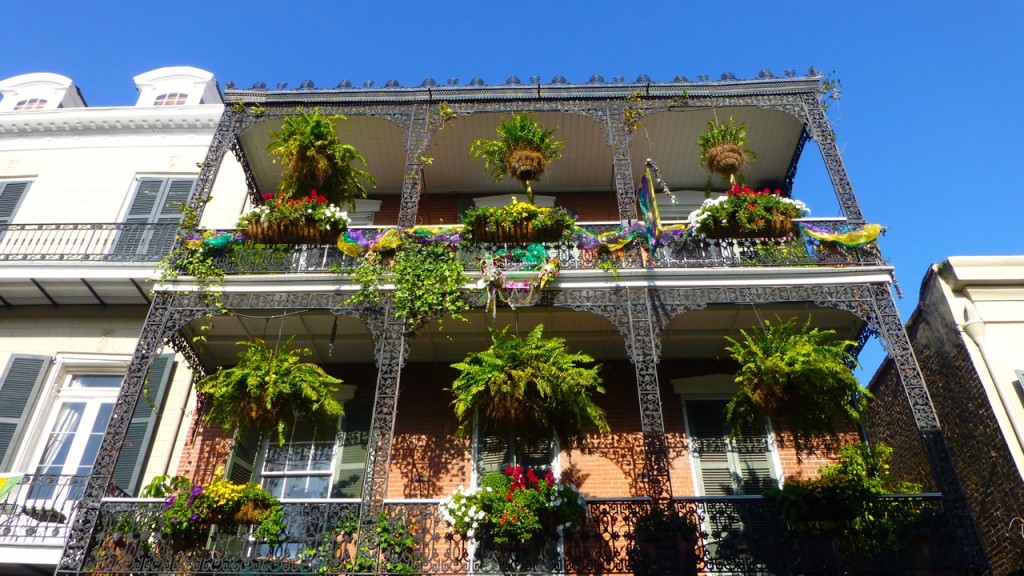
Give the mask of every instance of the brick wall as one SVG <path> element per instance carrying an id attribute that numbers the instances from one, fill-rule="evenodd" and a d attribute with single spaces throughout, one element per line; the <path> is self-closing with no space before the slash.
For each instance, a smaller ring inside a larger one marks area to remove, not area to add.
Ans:
<path id="1" fill-rule="evenodd" d="M 929 276 L 922 289 L 921 303 L 908 324 L 907 330 L 951 452 L 958 475 L 979 530 L 993 573 L 999 575 L 1024 573 L 1024 541 L 1019 522 L 1013 519 L 1024 516 L 1024 487 L 1005 440 L 999 431 L 985 391 L 963 342 L 935 276 Z M 913 448 L 911 432 L 906 429 L 911 415 L 893 364 L 887 360 L 873 383 L 874 392 L 879 399 L 873 408 L 870 422 L 872 437 L 899 447 L 895 455 L 895 466 L 901 474 L 917 479 L 928 467 L 919 443 Z"/>
<path id="2" fill-rule="evenodd" d="M 562 206 L 578 217 L 580 222 L 607 221 L 619 221 L 617 199 L 614 192 L 555 193 L 555 205 Z M 458 224 L 460 212 L 472 206 L 472 198 L 489 195 L 485 193 L 476 192 L 467 194 L 424 194 L 420 199 L 417 220 L 418 225 Z M 383 201 L 374 221 L 374 225 L 397 225 L 400 206 L 400 197 L 396 195 L 377 195 L 370 198 Z"/>

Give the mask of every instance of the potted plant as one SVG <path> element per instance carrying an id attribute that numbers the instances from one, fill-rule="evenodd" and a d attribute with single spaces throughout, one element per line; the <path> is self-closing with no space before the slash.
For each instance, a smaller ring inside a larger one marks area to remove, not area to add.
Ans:
<path id="1" fill-rule="evenodd" d="M 262 338 L 237 343 L 245 348 L 239 354 L 239 362 L 233 367 L 220 369 L 195 383 L 197 390 L 203 397 L 206 424 L 216 424 L 229 431 L 241 428 L 254 428 L 264 433 L 274 432 L 274 439 L 282 445 L 296 420 L 302 419 L 315 425 L 331 428 L 336 427 L 338 418 L 343 415 L 343 407 L 336 396 L 341 380 L 328 375 L 320 366 L 301 360 L 312 353 L 309 349 L 291 347 L 293 337 L 276 349 L 268 348 Z"/>
<path id="2" fill-rule="evenodd" d="M 788 478 L 782 488 L 767 490 L 763 496 L 777 506 L 782 517 L 799 537 L 822 536 L 838 541 L 841 554 L 847 561 L 897 555 L 918 527 L 927 523 L 931 514 L 914 499 L 881 499 L 886 494 L 919 494 L 922 488 L 918 483 L 894 480 L 889 472 L 893 449 L 885 444 L 850 444 L 840 448 L 838 462 L 822 467 L 817 478 L 808 479 Z"/>
<path id="3" fill-rule="evenodd" d="M 329 203 L 354 209 L 354 198 L 366 196 L 366 184 L 375 186 L 376 182 L 370 173 L 353 165 L 355 161 L 366 164 L 365 159 L 354 146 L 342 143 L 336 132 L 335 122 L 347 119 L 342 114 L 326 116 L 321 115 L 317 107 L 310 112 L 299 109 L 298 114 L 286 116 L 280 130 L 271 132 L 272 140 L 268 145 L 268 149 L 275 163 L 280 163 L 283 168 L 279 191 L 287 198 L 303 198 L 316 189 Z"/>
<path id="4" fill-rule="evenodd" d="M 766 320 L 763 328 L 749 331 L 741 330 L 742 339 L 726 338 L 730 344 L 726 349 L 740 367 L 734 379 L 740 388 L 726 406 L 726 419 L 733 433 L 740 436 L 744 430 L 763 428 L 770 418 L 776 429 L 790 433 L 798 454 L 809 452 L 823 440 L 839 441 L 838 431 L 841 427 L 857 425 L 873 395 L 859 384 L 851 370 L 857 359 L 848 351 L 856 342 L 830 339 L 835 331 L 812 329 L 810 319 L 801 327 L 794 318 L 784 322 L 772 323 Z"/>
<path id="5" fill-rule="evenodd" d="M 382 297 L 381 286 L 386 275 L 394 285 L 393 302 L 395 317 L 405 320 L 408 332 L 416 332 L 433 319 L 449 315 L 457 319 L 464 319 L 461 313 L 470 307 L 462 291 L 469 281 L 454 249 L 459 234 L 437 233 L 419 233 L 415 229 L 410 232 L 388 231 L 372 243 L 378 248 L 365 251 L 363 261 L 353 272 L 354 279 L 360 286 L 359 291 L 349 299 L 348 303 L 365 302 L 380 304 Z"/>
<path id="6" fill-rule="evenodd" d="M 535 470 L 509 465 L 504 472 L 491 472 L 484 477 L 480 487 L 467 489 L 460 487 L 455 493 L 440 504 L 440 514 L 452 527 L 454 531 L 464 537 L 498 545 L 538 544 L 540 540 L 578 527 L 586 517 L 586 502 L 576 486 L 559 481 L 551 471 L 538 474 Z"/>
<path id="7" fill-rule="evenodd" d="M 511 205 L 496 208 L 476 207 L 467 210 L 462 218 L 464 240 L 472 242 L 503 243 L 544 242 L 556 242 L 565 238 L 572 230 L 575 224 L 575 218 L 562 207 L 543 208 L 537 207 L 530 203 L 520 203 L 513 196 Z"/>
<path id="8" fill-rule="evenodd" d="M 497 130 L 498 140 L 479 139 L 472 142 L 470 150 L 475 160 L 483 158 L 485 171 L 490 172 L 495 178 L 495 183 L 500 183 L 505 176 L 520 180 L 527 193 L 529 203 L 533 205 L 533 194 L 530 181 L 538 179 L 544 172 L 549 162 L 559 159 L 564 143 L 555 139 L 554 135 L 557 129 L 548 129 L 538 124 L 535 113 L 516 113 L 509 119 L 502 119 Z"/>
<path id="9" fill-rule="evenodd" d="M 585 353 L 570 353 L 562 338 L 544 338 L 541 324 L 524 337 L 508 333 L 507 329 L 491 330 L 492 345 L 486 350 L 469 354 L 463 361 L 451 366 L 461 372 L 452 385 L 453 407 L 460 424 L 458 432 L 466 436 L 472 431 L 474 414 L 478 412 L 494 425 L 496 433 L 514 436 L 528 443 L 549 440 L 554 432 L 562 447 L 569 449 L 584 445 L 587 433 L 608 432 L 609 428 L 604 411 L 593 402 L 592 394 L 604 392 L 599 374 L 600 365 L 588 365 L 595 360 Z"/>
<path id="10" fill-rule="evenodd" d="M 707 121 L 708 130 L 698 138 L 697 145 L 701 149 L 700 162 L 712 173 L 721 175 L 729 179 L 730 183 L 736 184 L 736 176 L 746 164 L 748 159 L 755 157 L 754 152 L 746 147 L 747 137 L 745 130 L 745 123 L 736 124 L 731 116 L 728 123 L 719 122 L 716 117 Z"/>
<path id="11" fill-rule="evenodd" d="M 263 203 L 240 217 L 236 227 L 245 230 L 245 235 L 249 241 L 262 244 L 334 244 L 347 227 L 350 221 L 347 211 L 343 210 L 313 189 L 306 196 L 295 198 L 286 193 L 268 193 L 263 195 Z"/>
<path id="12" fill-rule="evenodd" d="M 766 188 L 760 191 L 734 184 L 725 196 L 705 199 L 697 209 L 690 213 L 688 219 L 692 230 L 709 238 L 776 238 L 788 236 L 793 233 L 793 219 L 808 215 L 810 211 L 804 202 L 782 196 L 780 190 L 773 191 Z"/>
<path id="13" fill-rule="evenodd" d="M 209 527 L 215 524 L 228 525 L 256 525 L 251 537 L 273 545 L 280 540 L 285 530 L 283 509 L 276 498 L 258 485 L 253 483 L 241 484 L 219 477 L 206 484 L 196 483 L 182 476 L 157 476 L 143 491 L 143 497 L 164 498 L 158 528 L 175 547 L 183 549 L 202 545 L 209 534 Z M 218 476 L 223 471 L 218 468 Z"/>

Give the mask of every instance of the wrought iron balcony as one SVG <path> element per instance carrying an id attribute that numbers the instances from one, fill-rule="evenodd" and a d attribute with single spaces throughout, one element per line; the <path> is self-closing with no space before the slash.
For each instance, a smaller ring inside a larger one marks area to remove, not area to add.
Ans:
<path id="1" fill-rule="evenodd" d="M 86 486 L 89 476 L 77 476 L 43 474 L 12 477 L 18 481 L 0 502 L 0 546 L 43 545 L 62 547 L 69 533 L 78 505 L 78 501 Z"/>
<path id="2" fill-rule="evenodd" d="M 161 501 L 111 498 L 101 503 L 98 529 L 94 532 L 83 570 L 113 574 L 163 574 L 187 572 L 209 574 L 267 574 L 290 573 L 358 574 L 384 572 L 425 574 L 554 573 L 589 574 L 786 574 L 884 570 L 915 571 L 944 570 L 955 572 L 959 563 L 940 495 L 887 496 L 878 507 L 879 514 L 899 513 L 914 520 L 889 532 L 854 536 L 842 524 L 822 523 L 818 534 L 802 534 L 789 529 L 773 504 L 758 496 L 675 498 L 670 512 L 654 514 L 648 499 L 596 499 L 588 501 L 589 518 L 581 528 L 560 538 L 554 531 L 545 541 L 505 546 L 463 540 L 439 517 L 437 501 L 394 501 L 385 504 L 384 516 L 393 537 L 375 554 L 364 548 L 356 532 L 359 502 L 344 500 L 290 501 L 284 504 L 288 526 L 283 541 L 272 545 L 251 539 L 251 527 L 231 525 L 207 528 L 200 545 L 187 548 L 166 539 L 159 529 Z"/>
<path id="3" fill-rule="evenodd" d="M 685 236 L 669 241 L 652 251 L 635 241 L 619 251 L 583 250 L 574 243 L 541 243 L 548 259 L 558 258 L 561 270 L 653 268 L 659 269 L 674 268 L 766 267 L 777 266 L 874 266 L 884 263 L 875 247 L 851 248 L 825 245 L 799 237 L 784 239 L 709 239 L 702 236 Z M 215 264 L 229 274 L 344 272 L 361 264 L 360 259 L 345 255 L 334 246 L 300 245 L 261 247 L 248 245 L 237 247 L 227 253 L 215 257 Z M 498 244 L 461 244 L 459 248 L 460 257 L 470 272 L 480 271 L 480 258 L 507 250 L 509 246 Z M 841 231 L 845 220 L 803 220 L 819 229 Z M 614 232 L 619 226 L 615 224 L 598 224 L 585 226 L 595 233 Z M 371 236 L 384 228 L 359 228 L 365 236 Z"/>
<path id="4" fill-rule="evenodd" d="M 90 223 L 68 224 L 0 224 L 0 261 L 12 261 L 25 262 L 38 261 L 155 263 L 168 254 L 179 227 L 178 222 L 166 223 Z"/>

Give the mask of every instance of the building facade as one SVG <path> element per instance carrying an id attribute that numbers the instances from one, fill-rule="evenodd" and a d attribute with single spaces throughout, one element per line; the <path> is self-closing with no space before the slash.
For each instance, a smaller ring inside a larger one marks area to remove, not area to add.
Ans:
<path id="1" fill-rule="evenodd" d="M 213 74 L 193 68 L 177 67 L 154 70 L 135 78 L 140 94 L 135 106 L 90 108 L 72 80 L 55 74 L 25 74 L 0 81 L 0 303 L 0 365 L 4 366 L 0 386 L 4 414 L 0 426 L 0 468 L 5 479 L 5 500 L 0 541 L 0 571 L 6 574 L 50 572 L 56 567 L 77 514 L 79 503 L 147 315 L 159 261 L 168 254 L 181 223 L 182 206 L 188 201 L 224 107 Z M 185 414 L 190 376 L 173 354 L 163 354 L 148 362 L 150 408 L 137 410 L 107 493 L 135 493 L 144 477 L 162 473 L 171 465 L 182 441 L 177 431 Z"/>
<path id="2" fill-rule="evenodd" d="M 136 79 L 149 114 L 209 113 L 191 142 L 178 150 L 164 139 L 152 151 L 164 164 L 128 166 L 135 186 L 111 202 L 109 219 L 139 226 L 168 224 L 176 233 L 113 234 L 102 254 L 146 254 L 127 313 L 114 371 L 126 370 L 122 386 L 109 399 L 109 426 L 94 427 L 95 460 L 65 519 L 67 537 L 57 574 L 389 572 L 448 574 L 509 572 L 654 573 L 782 573 L 859 568 L 833 546 L 780 540 L 786 525 L 759 493 L 790 476 L 812 475 L 831 455 L 799 458 L 774 430 L 755 432 L 741 442 L 731 438 L 720 413 L 735 388 L 725 340 L 770 318 L 796 318 L 860 343 L 878 336 L 890 354 L 930 493 L 913 497 L 916 506 L 936 512 L 950 546 L 897 552 L 908 570 L 983 571 L 986 563 L 937 417 L 890 294 L 891 272 L 875 246 L 843 248 L 791 234 L 780 240 L 664 233 L 662 243 L 634 239 L 603 251 L 589 251 L 577 240 L 540 243 L 544 260 L 558 260 L 561 272 L 540 289 L 487 291 L 478 259 L 505 255 L 506 245 L 455 246 L 468 277 L 466 321 L 428 317 L 421 327 L 395 316 L 395 281 L 378 285 L 379 301 L 355 301 L 361 260 L 329 242 L 267 247 L 251 243 L 213 258 L 220 275 L 190 276 L 179 266 L 197 221 L 207 230 L 231 230 L 238 217 L 276 191 L 282 170 L 266 150 L 273 134 L 297 108 L 347 116 L 334 121 L 343 140 L 358 147 L 377 183 L 367 198 L 354 206 L 352 232 L 365 239 L 395 229 L 455 226 L 468 206 L 504 203 L 525 192 L 515 182 L 496 185 L 467 151 L 513 112 L 532 112 L 565 142 L 561 160 L 532 185 L 539 201 L 564 206 L 589 234 L 659 233 L 643 190 L 657 189 L 665 230 L 703 200 L 708 179 L 694 145 L 710 118 L 734 117 L 744 123 L 757 159 L 746 171 L 747 184 L 800 198 L 796 169 L 809 144 L 818 146 L 833 188 L 837 217 L 802 220 L 821 233 L 839 234 L 866 224 L 821 105 L 819 75 L 775 77 L 767 72 L 752 80 L 634 82 L 524 83 L 449 85 L 317 88 L 310 82 L 292 91 L 228 87 L 221 107 L 212 77 L 196 84 L 169 73 L 183 87 L 170 89 L 160 73 Z M 586 450 L 514 445 L 492 435 L 480 420 L 466 436 L 456 436 L 450 393 L 454 363 L 489 346 L 488 326 L 523 334 L 538 326 L 601 362 L 605 391 L 597 400 L 609 417 L 610 433 L 592 436 Z M 204 425 L 202 401 L 190 387 L 193 380 L 236 361 L 240 342 L 257 340 L 311 349 L 312 359 L 344 382 L 340 395 L 346 410 L 335 431 L 297 429 L 282 443 Z M 575 481 L 586 499 L 588 519 L 579 530 L 549 538 L 534 551 L 504 551 L 456 534 L 439 514 L 438 502 L 507 464 L 526 464 Z M 242 528 L 208 530 L 200 547 L 180 551 L 155 528 L 163 501 L 139 498 L 141 486 L 160 474 L 180 474 L 200 484 L 224 474 L 237 481 L 256 481 L 282 499 L 288 520 L 284 541 L 268 546 Z M 56 357 L 76 347 L 56 340 L 26 348 L 23 337 L 40 328 L 40 304 L 62 309 L 56 290 L 32 276 L 3 295 L 16 313 L 14 294 L 26 294 L 26 333 L 11 332 L 9 368 L 32 390 L 75 373 L 76 356 L 34 380 L 17 353 Z M 96 288 L 98 279 L 69 276 L 101 321 L 84 333 L 93 345 L 110 345 L 112 299 Z M 690 530 L 645 552 L 641 547 L 643 520 L 664 509 Z M 10 472 L 48 465 L 44 425 L 10 451 L 23 455 Z M 24 167 L 0 173 L 6 189 L 42 188 L 41 168 Z M 16 126 L 32 99 L 54 102 L 58 97 L 4 92 L 5 119 Z M 167 130 L 172 120 L 108 120 L 109 130 Z M 394 558 L 372 528 L 401 531 L 411 542 Z M 168 275 L 153 273 L 157 254 L 172 254 Z M 10 156 L 20 163 L 33 139 L 25 135 Z M 28 418 L 11 416 L 12 437 L 21 437 Z M 48 328 L 74 334 L 79 317 Z M 359 530 L 338 531 L 351 518 Z M 14 224 L 30 216 L 18 206 Z M 713 193 L 722 194 L 726 184 L 714 180 Z M 151 298 L 145 280 L 156 279 Z"/>
<path id="3" fill-rule="evenodd" d="M 1024 460 L 1022 456 L 1022 367 L 1024 359 L 1020 344 L 1024 339 L 1024 317 L 1021 313 L 1024 296 L 1024 259 L 1018 256 L 952 257 L 930 268 L 922 283 L 919 304 L 906 325 L 916 355 L 928 382 L 937 413 L 947 431 L 947 441 L 973 515 L 976 520 L 994 574 L 1016 574 L 1024 567 L 1024 539 L 1020 533 L 1021 503 L 1024 499 Z M 901 421 L 900 396 L 891 361 L 884 362 L 870 385 L 880 399 L 871 420 L 873 436 L 884 442 L 907 447 L 906 453 L 918 455 L 901 461 L 899 473 L 920 478 L 925 472 L 919 450 L 914 446 L 912 434 Z"/>

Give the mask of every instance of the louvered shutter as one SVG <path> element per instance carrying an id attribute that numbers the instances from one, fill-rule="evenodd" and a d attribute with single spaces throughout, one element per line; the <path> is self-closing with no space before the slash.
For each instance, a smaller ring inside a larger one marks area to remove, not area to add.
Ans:
<path id="1" fill-rule="evenodd" d="M 113 474 L 113 480 L 118 487 L 130 494 L 135 495 L 153 437 L 160 418 L 161 410 L 168 386 L 173 366 L 174 354 L 166 354 L 156 357 L 147 375 L 144 391 L 137 404 L 126 434 Z"/>
<path id="2" fill-rule="evenodd" d="M 725 401 L 689 400 L 686 403 L 689 428 L 693 453 L 698 458 L 700 488 L 702 495 L 715 496 L 731 495 L 736 493 L 736 481 L 729 456 L 728 432 L 725 425 L 723 413 Z"/>
<path id="3" fill-rule="evenodd" d="M 235 431 L 233 447 L 226 474 L 231 481 L 239 483 L 247 483 L 253 480 L 257 458 L 261 444 L 260 434 L 253 429 L 239 429 Z"/>
<path id="4" fill-rule="evenodd" d="M 505 435 L 497 433 L 492 424 L 481 417 L 478 422 L 478 428 L 476 454 L 477 460 L 477 473 L 481 478 L 488 473 L 502 470 L 504 466 L 512 460 L 509 451 L 509 442 Z"/>
<path id="5" fill-rule="evenodd" d="M 156 214 L 154 222 L 160 224 L 176 224 L 180 222 L 184 213 L 184 208 L 187 204 L 195 183 L 195 179 L 170 179 L 167 183 L 163 201 Z M 168 226 L 155 229 L 147 247 L 147 254 L 161 257 L 170 252 L 177 230 L 176 226 Z"/>
<path id="6" fill-rule="evenodd" d="M 47 356 L 25 355 L 16 354 L 12 356 L 4 372 L 0 386 L 0 469 L 7 470 L 14 453 L 14 449 L 30 409 L 38 392 L 42 380 L 51 359 Z"/>
<path id="7" fill-rule="evenodd" d="M 127 224 L 145 224 L 149 223 L 172 224 L 180 222 L 187 203 L 195 183 L 194 179 L 141 178 L 139 182 L 136 192 L 124 221 Z M 163 256 L 169 252 L 174 240 L 176 230 L 173 226 L 166 229 L 149 229 L 141 226 L 137 228 L 129 227 L 121 233 L 115 246 L 114 253 L 121 254 Z"/>
<path id="8" fill-rule="evenodd" d="M 350 402 L 345 404 L 345 413 L 340 440 L 341 448 L 337 466 L 337 476 L 332 490 L 331 497 L 360 497 L 362 489 L 365 471 L 368 438 L 372 413 L 372 404 L 368 402 Z"/>
<path id="9" fill-rule="evenodd" d="M 6 224 L 10 223 L 28 188 L 30 183 L 26 182 L 0 182 L 0 224 Z"/>

